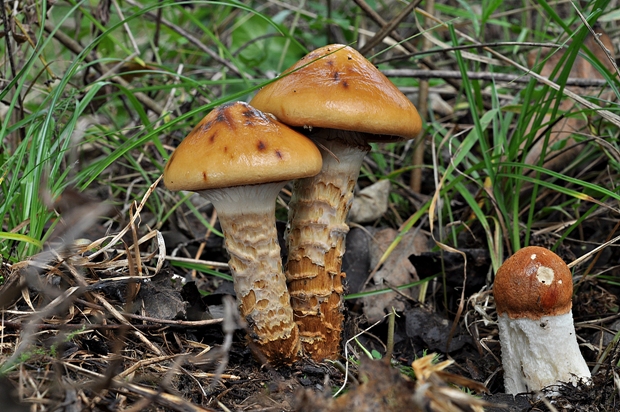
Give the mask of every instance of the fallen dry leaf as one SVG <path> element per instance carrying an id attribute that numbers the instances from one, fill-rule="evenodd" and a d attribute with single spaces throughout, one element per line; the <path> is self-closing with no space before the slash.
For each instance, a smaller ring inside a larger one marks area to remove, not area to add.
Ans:
<path id="1" fill-rule="evenodd" d="M 355 195 L 348 216 L 349 220 L 358 223 L 366 223 L 371 222 L 383 216 L 388 208 L 388 201 L 391 185 L 389 180 L 385 179 L 377 182 L 365 188 Z"/>
<path id="2" fill-rule="evenodd" d="M 372 285 L 365 290 L 385 289 L 389 285 L 395 287 L 419 280 L 416 270 L 409 260 L 409 255 L 422 253 L 428 251 L 428 238 L 417 230 L 411 230 L 405 234 L 399 244 L 390 255 L 381 268 L 372 276 Z M 364 315 L 368 318 L 369 322 L 373 323 L 384 317 L 393 308 L 398 311 L 403 311 L 405 307 L 404 296 L 395 292 L 390 292 L 382 294 L 362 298 Z M 374 267 L 398 234 L 396 230 L 388 228 L 374 233 L 374 240 L 371 244 L 371 267 Z M 406 295 L 417 298 L 417 288 L 411 288 L 401 291 Z"/>

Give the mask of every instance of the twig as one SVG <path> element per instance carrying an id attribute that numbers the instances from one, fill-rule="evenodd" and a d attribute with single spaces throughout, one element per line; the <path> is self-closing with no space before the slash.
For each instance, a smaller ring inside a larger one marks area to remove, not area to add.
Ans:
<path id="1" fill-rule="evenodd" d="M 382 27 L 386 27 L 387 22 L 363 0 L 354 0 L 357 5 L 377 24 Z M 395 31 L 390 32 L 391 37 L 398 41 L 400 45 L 413 54 L 418 51 L 411 43 L 407 41 Z M 437 70 L 437 66 L 427 58 L 421 58 L 420 63 L 430 70 Z M 452 78 L 447 78 L 446 81 L 458 90 L 461 83 Z M 420 10 L 417 7 L 416 10 Z"/>
<path id="2" fill-rule="evenodd" d="M 392 307 L 388 317 L 388 324 L 387 343 L 386 345 L 387 349 L 385 354 L 385 358 L 391 361 L 392 355 L 393 355 L 394 345 L 395 321 L 395 315 L 396 317 L 395 309 Z"/>
<path id="3" fill-rule="evenodd" d="M 149 188 L 138 205 L 136 207 L 135 214 L 131 217 L 130 221 L 108 244 L 92 254 L 88 256 L 89 260 L 93 262 L 93 259 L 99 255 L 104 253 L 119 241 L 130 229 L 130 225 L 134 224 L 135 220 L 139 217 L 141 211 L 150 195 L 155 189 L 164 175 L 161 175 L 154 183 L 149 186 Z"/>
<path id="4" fill-rule="evenodd" d="M 172 320 L 163 319 L 123 312 L 121 313 L 124 317 L 141 321 L 150 322 L 160 325 L 168 325 L 190 327 L 197 327 L 218 324 L 223 322 L 223 318 L 219 318 L 196 321 Z M 80 299 L 77 299 L 76 302 L 97 310 L 104 311 L 105 307 L 100 305 Z M 139 325 L 131 325 L 135 327 Z"/>
<path id="5" fill-rule="evenodd" d="M 110 314 L 120 322 L 126 325 L 133 330 L 134 335 L 146 346 L 154 353 L 160 356 L 163 355 L 162 351 L 157 346 L 147 339 L 145 335 L 143 334 L 128 321 L 124 317 L 119 311 L 115 308 L 102 296 L 98 294 L 93 293 L 93 297 L 101 303 L 107 310 Z"/>
<path id="6" fill-rule="evenodd" d="M 5 30 L 5 35 L 6 53 L 5 59 L 9 60 L 9 64 L 11 71 L 11 78 L 15 79 L 17 72 L 15 60 L 16 53 L 13 52 L 12 47 L 12 27 L 11 23 L 8 19 L 6 11 L 5 0 L 0 0 L 0 5 L 2 20 Z M 17 100 L 17 112 L 12 116 L 16 116 L 15 123 L 17 123 L 24 118 L 24 106 L 19 84 L 15 82 L 15 96 Z M 19 128 L 17 131 L 18 136 L 15 142 L 14 141 L 16 147 L 20 140 L 25 139 L 25 128 Z M 13 21 L 18 21 L 14 18 L 13 16 Z"/>
<path id="7" fill-rule="evenodd" d="M 82 330 L 86 331 L 97 330 L 110 330 L 127 329 L 128 325 L 114 324 L 53 324 L 41 323 L 19 322 L 8 321 L 4 320 L 3 328 L 14 330 L 23 330 L 26 328 L 32 328 L 38 331 L 60 330 L 59 329 L 71 331 L 75 331 Z M 162 325 L 151 325 L 137 324 L 131 326 L 141 330 L 154 330 L 161 329 Z"/>
<path id="8" fill-rule="evenodd" d="M 159 16 L 155 13 L 149 11 L 144 13 L 144 16 L 154 21 L 162 24 L 177 32 L 196 47 L 207 54 L 213 59 L 226 67 L 239 77 L 251 79 L 252 77 L 248 74 L 242 72 L 230 62 L 222 58 L 215 52 L 206 46 L 202 42 L 187 31 L 167 20 Z M 126 0 L 127 3 L 142 9 L 145 7 L 136 1 L 132 0 Z"/>
<path id="9" fill-rule="evenodd" d="M 510 59 L 498 52 L 485 46 L 483 49 L 503 62 L 520 70 L 525 74 L 532 77 L 556 91 L 559 91 L 581 105 L 592 110 L 596 110 L 599 115 L 620 128 L 620 117 L 617 115 L 585 99 L 569 89 L 562 86 L 534 72 L 530 69 Z M 416 11 L 441 24 L 447 26 L 446 23 L 418 8 L 417 7 Z M 477 40 L 460 31 L 456 30 L 457 34 L 471 43 L 480 44 Z"/>
<path id="10" fill-rule="evenodd" d="M 310 12 L 306 10 L 300 9 L 298 6 L 292 5 L 287 2 L 276 0 L 269 0 L 269 2 L 279 7 L 294 11 L 298 13 L 311 19 L 316 19 L 320 17 L 318 14 Z M 376 33 L 376 32 L 359 27 L 351 25 L 345 27 L 349 30 L 356 32 L 364 36 L 373 37 Z M 389 45 L 387 46 L 396 47 L 400 51 L 406 51 L 407 49 L 399 45 L 395 38 L 389 37 L 383 38 L 383 43 Z"/>
<path id="11" fill-rule="evenodd" d="M 412 58 L 421 56 L 460 50 L 478 49 L 482 49 L 485 47 L 496 47 L 494 48 L 511 46 L 528 47 L 556 49 L 568 48 L 568 45 L 556 44 L 558 43 L 540 42 L 509 41 L 511 42 L 489 42 L 473 44 L 466 44 L 448 47 L 447 45 L 442 45 L 440 49 L 432 48 L 432 44 L 423 50 L 404 55 L 391 57 L 381 60 L 372 61 L 377 65 L 390 62 L 407 60 Z"/>
<path id="12" fill-rule="evenodd" d="M 408 77 L 422 79 L 430 79 L 434 78 L 443 79 L 461 79 L 463 75 L 460 71 L 452 70 L 429 70 L 407 69 L 386 69 L 381 72 L 388 77 Z M 500 73 L 480 72 L 466 72 L 466 76 L 470 79 L 475 80 L 485 80 L 498 82 L 519 83 L 529 83 L 532 79 L 526 75 L 517 75 Z M 600 87 L 605 86 L 609 83 L 603 79 L 566 78 L 566 86 L 595 87 Z M 541 75 L 534 78 L 541 83 L 547 83 L 549 80 Z"/>
<path id="13" fill-rule="evenodd" d="M 388 23 L 383 26 L 380 31 L 373 36 L 359 51 L 363 56 L 369 52 L 377 45 L 382 42 L 385 37 L 389 34 L 393 32 L 397 27 L 411 12 L 421 1 L 421 0 L 412 1 L 394 18 Z"/>
<path id="14" fill-rule="evenodd" d="M 7 18 L 5 0 L 0 0 L 0 11 L 2 14 L 2 19 L 5 30 L 5 41 L 7 54 L 11 70 L 11 74 L 13 78 L 16 76 L 16 72 L 15 63 L 14 59 L 15 55 L 12 50 L 12 46 L 11 41 L 12 37 L 11 32 L 12 32 L 11 28 L 13 28 Z"/>
<path id="15" fill-rule="evenodd" d="M 566 265 L 571 268 L 589 259 L 601 250 L 610 245 L 620 241 L 620 236 L 616 236 L 614 239 L 609 240 L 602 244 L 585 254 Z"/>
<path id="16" fill-rule="evenodd" d="M 424 130 L 421 131 L 414 146 L 411 164 L 413 168 L 411 171 L 409 186 L 411 190 L 417 193 L 421 192 L 422 182 L 422 168 L 416 166 L 422 166 L 424 161 L 425 143 L 426 136 Z M 421 80 L 419 83 L 419 87 L 417 108 L 422 117 L 425 118 L 429 115 L 428 107 L 429 99 L 429 88 L 430 86 L 428 80 Z M 435 2 L 434 0 L 427 0 L 426 7 L 429 14 L 434 14 Z M 428 49 L 432 47 L 430 40 L 425 36 L 422 43 L 424 49 Z"/>
<path id="17" fill-rule="evenodd" d="M 594 30 L 589 24 L 587 20 L 583 15 L 574 2 L 569 3 L 572 5 L 582 22 L 588 29 L 592 35 L 594 40 L 602 50 L 605 54 L 612 66 L 615 68 L 616 74 L 620 74 L 620 70 L 617 65 L 615 59 L 607 48 L 599 38 L 600 34 L 597 34 Z"/>
<path id="18" fill-rule="evenodd" d="M 122 388 L 130 392 L 143 396 L 151 401 L 170 408 L 175 411 L 196 412 L 215 411 L 212 409 L 206 409 L 193 404 L 178 396 L 164 392 L 160 388 L 156 390 L 148 388 L 135 384 L 126 382 L 116 377 L 111 380 L 114 388 Z M 90 377 L 102 380 L 107 378 L 105 375 L 89 370 L 68 362 L 63 362 L 63 366 Z"/>
<path id="19" fill-rule="evenodd" d="M 84 52 L 84 48 L 69 36 L 55 27 L 49 20 L 45 20 L 44 30 L 49 33 L 53 33 L 53 37 L 63 45 L 75 54 L 78 55 Z M 141 92 L 134 92 L 133 94 L 136 98 L 139 101 L 159 116 L 162 116 L 163 110 L 159 104 Z M 106 72 L 102 65 L 89 54 L 84 54 L 84 60 L 89 63 L 92 63 L 94 68 L 98 73 L 102 74 Z M 110 78 L 109 80 L 118 84 L 126 88 L 131 88 L 130 84 L 120 76 L 117 75 Z"/>
<path id="20" fill-rule="evenodd" d="M 120 19 L 124 21 L 123 26 L 132 45 L 136 54 L 140 55 L 140 50 L 128 24 L 125 20 L 121 7 L 119 5 L 117 0 L 112 0 L 112 2 Z"/>

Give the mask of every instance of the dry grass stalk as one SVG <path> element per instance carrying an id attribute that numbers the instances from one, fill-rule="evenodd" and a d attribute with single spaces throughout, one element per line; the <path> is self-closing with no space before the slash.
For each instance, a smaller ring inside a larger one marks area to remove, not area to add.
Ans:
<path id="1" fill-rule="evenodd" d="M 170 353 L 171 345 L 159 345 L 155 339 L 166 327 L 199 328 L 221 323 L 222 319 L 194 321 L 160 319 L 126 312 L 116 300 L 120 294 L 107 292 L 126 290 L 128 284 L 139 284 L 151 278 L 162 270 L 166 254 L 165 245 L 158 231 L 150 230 L 140 237 L 140 214 L 148 198 L 155 190 L 158 180 L 150 188 L 142 200 L 133 204 L 129 222 L 119 233 L 90 242 L 85 246 L 78 240 L 108 206 L 92 204 L 63 211 L 57 231 L 43 251 L 29 260 L 12 264 L 2 262 L 0 269 L 6 281 L 0 288 L 2 326 L 0 330 L 0 370 L 4 378 L 15 383 L 21 402 L 29 404 L 32 411 L 54 410 L 62 404 L 75 410 L 96 409 L 102 407 L 120 407 L 126 410 L 141 410 L 147 407 L 164 407 L 171 410 L 196 411 L 212 410 L 192 403 L 173 392 L 179 378 L 191 374 L 181 365 L 225 356 L 221 353 L 210 354 L 210 346 L 178 340 L 186 354 Z M 202 381 L 240 378 L 230 374 L 200 372 L 190 378 L 200 387 Z M 134 243 L 122 247 L 122 237 L 127 233 Z M 146 377 L 148 382 L 160 382 L 156 387 L 139 383 Z"/>
<path id="2" fill-rule="evenodd" d="M 551 114 L 546 114 L 541 124 L 547 126 L 537 130 L 534 144 L 530 147 L 525 160 L 526 164 L 537 164 L 541 156 L 545 157 L 543 165 L 547 168 L 557 170 L 574 158 L 582 148 L 576 144 L 572 134 L 583 132 L 589 121 L 582 115 L 578 116 L 569 114 L 578 107 L 572 99 L 563 99 L 558 105 L 558 112 L 568 114 L 551 124 Z M 547 58 L 541 70 L 539 75 L 549 78 L 565 56 L 565 50 L 563 49 L 549 55 L 549 53 L 541 55 L 539 51 L 532 51 L 528 56 L 528 63 L 531 67 L 535 67 L 536 61 Z M 571 67 L 569 77 L 573 78 L 605 80 L 603 75 L 589 62 L 579 54 Z M 590 34 L 584 41 L 584 47 L 591 51 L 594 55 L 610 72 L 614 73 L 615 69 L 602 47 L 595 41 L 594 36 Z M 580 87 L 566 87 L 577 94 L 583 96 L 600 94 L 601 101 L 610 101 L 613 97 L 613 92 L 609 90 L 602 93 L 596 89 L 591 89 Z M 615 56 L 613 45 L 608 35 L 602 31 L 596 35 L 611 55 Z M 559 151 L 553 148 L 555 143 L 566 141 L 565 145 L 566 149 Z M 530 131 L 534 122 L 533 118 L 526 134 Z M 555 105 L 555 100 L 549 105 L 552 109 Z M 549 132 L 548 140 L 544 135 Z M 562 71 L 558 69 L 555 73 Z M 545 153 L 542 151 L 546 147 Z"/>

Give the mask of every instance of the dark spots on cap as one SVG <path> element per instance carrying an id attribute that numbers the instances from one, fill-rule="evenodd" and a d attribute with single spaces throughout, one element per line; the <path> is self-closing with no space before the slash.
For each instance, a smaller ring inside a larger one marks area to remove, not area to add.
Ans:
<path id="1" fill-rule="evenodd" d="M 257 145 L 257 149 L 260 151 L 264 151 L 266 148 L 267 147 L 265 143 L 264 142 L 259 140 L 258 144 Z"/>
<path id="2" fill-rule="evenodd" d="M 275 152 L 276 156 L 280 159 L 284 158 L 283 157 L 282 152 L 281 154 L 280 150 L 276 150 Z"/>
<path id="3" fill-rule="evenodd" d="M 348 88 L 349 86 L 347 81 L 346 80 L 342 80 L 342 82 L 341 83 L 344 88 Z"/>
<path id="4" fill-rule="evenodd" d="M 332 60 L 326 60 L 326 64 L 330 67 L 332 67 L 334 65 L 334 61 Z"/>
<path id="5" fill-rule="evenodd" d="M 263 113 L 252 107 L 248 105 L 245 109 L 241 112 L 242 116 L 246 118 L 245 125 L 251 127 L 255 125 L 255 124 L 254 120 L 257 118 L 264 118 L 264 117 Z"/>
<path id="6" fill-rule="evenodd" d="M 202 177 L 203 181 L 207 181 L 207 177 L 206 172 L 203 171 L 202 173 Z"/>
<path id="7" fill-rule="evenodd" d="M 209 136 L 209 138 L 208 139 L 210 143 L 214 143 L 215 140 L 217 135 L 217 131 L 213 133 Z"/>
<path id="8" fill-rule="evenodd" d="M 347 57 L 348 60 L 352 60 L 353 59 L 349 54 Z"/>
<path id="9" fill-rule="evenodd" d="M 236 128 L 233 116 L 230 110 L 230 105 L 225 105 L 218 108 L 215 120 L 215 122 L 220 123 L 225 123 L 229 128 L 234 130 Z"/>
<path id="10" fill-rule="evenodd" d="M 256 122 L 260 124 L 265 122 L 270 123 L 274 121 L 275 117 L 271 114 L 263 112 L 250 106 L 249 107 L 249 112 L 246 116 L 245 112 L 244 115 L 246 117 L 254 120 L 247 120 L 245 124 L 249 126 L 254 126 Z"/>
<path id="11" fill-rule="evenodd" d="M 228 151 L 228 147 L 226 146 L 224 146 L 223 150 L 226 154 Z"/>
<path id="12" fill-rule="evenodd" d="M 253 108 L 248 106 L 242 111 L 242 115 L 247 118 L 255 117 L 257 115 L 256 111 L 257 110 Z"/>
<path id="13" fill-rule="evenodd" d="M 210 127 L 211 128 L 213 122 L 211 121 L 207 121 L 209 122 L 204 123 L 202 126 L 203 131 L 207 131 Z"/>
<path id="14" fill-rule="evenodd" d="M 339 72 L 334 72 L 333 77 L 333 78 L 335 81 L 339 81 L 340 77 L 340 76 Z"/>

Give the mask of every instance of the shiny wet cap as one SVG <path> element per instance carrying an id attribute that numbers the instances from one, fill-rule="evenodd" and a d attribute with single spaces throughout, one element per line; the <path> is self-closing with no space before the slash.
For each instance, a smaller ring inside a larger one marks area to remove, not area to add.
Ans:
<path id="1" fill-rule="evenodd" d="M 273 114 L 281 121 L 292 126 L 310 128 L 326 128 L 360 132 L 375 135 L 366 137 L 369 142 L 393 141 L 411 139 L 418 135 L 422 126 L 421 119 L 415 107 L 405 95 L 371 63 L 354 49 L 348 46 L 333 44 L 314 50 L 284 72 L 282 77 L 261 89 L 250 103 L 260 110 Z"/>
<path id="2" fill-rule="evenodd" d="M 205 117 L 201 121 L 180 144 L 171 156 L 164 169 L 164 182 L 167 188 L 174 191 L 183 190 L 197 191 L 218 188 L 266 183 L 291 180 L 315 175 L 321 170 L 322 160 L 320 152 L 311 140 L 268 115 L 243 102 L 234 102 L 217 107 Z"/>

